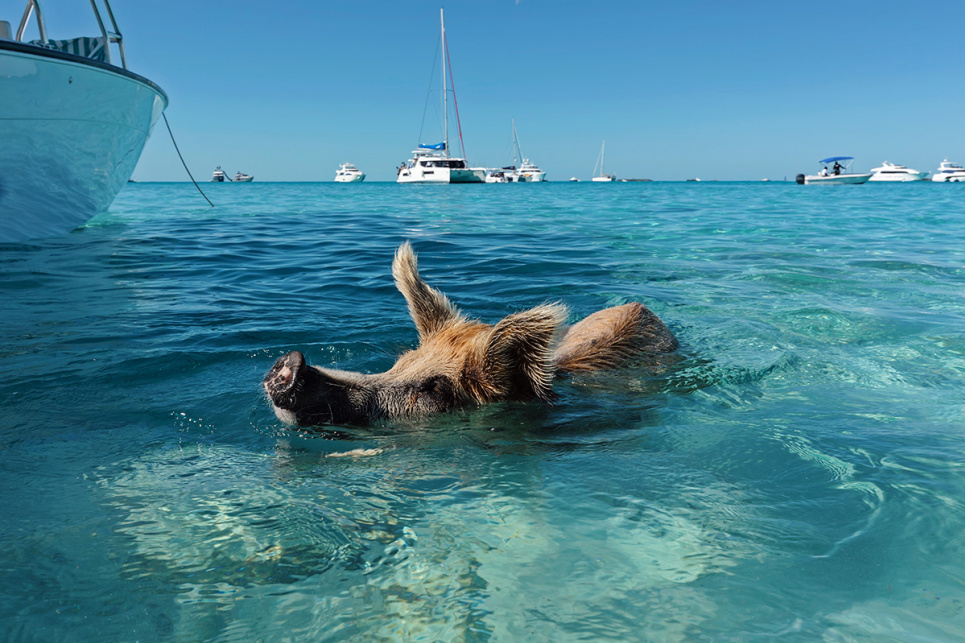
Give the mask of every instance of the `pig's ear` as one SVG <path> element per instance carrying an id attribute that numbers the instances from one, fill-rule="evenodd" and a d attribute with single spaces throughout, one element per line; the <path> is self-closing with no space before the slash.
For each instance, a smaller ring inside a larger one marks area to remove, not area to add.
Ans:
<path id="1" fill-rule="evenodd" d="M 563 304 L 548 304 L 508 316 L 496 325 L 491 334 L 485 351 L 483 372 L 501 399 L 520 400 L 536 398 L 550 402 L 554 397 L 551 387 L 554 374 L 554 368 L 551 357 L 551 347 L 555 334 L 568 315 L 568 309 Z"/>
<path id="2" fill-rule="evenodd" d="M 418 274 L 417 258 L 409 242 L 404 242 L 396 252 L 392 268 L 393 276 L 397 287 L 407 301 L 410 314 L 417 328 L 421 342 L 450 323 L 462 320 L 461 315 L 444 294 L 426 284 Z"/>

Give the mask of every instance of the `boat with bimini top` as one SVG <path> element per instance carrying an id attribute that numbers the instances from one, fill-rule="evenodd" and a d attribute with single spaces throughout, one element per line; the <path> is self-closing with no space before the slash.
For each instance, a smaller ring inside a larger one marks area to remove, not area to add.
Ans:
<path id="1" fill-rule="evenodd" d="M 43 9 L 39 0 L 28 0 L 16 32 L 7 20 L 0 20 L 0 229 L 0 242 L 16 242 L 62 234 L 80 226 L 96 215 L 106 211 L 132 175 L 145 144 L 168 103 L 168 97 L 157 84 L 129 70 L 122 36 L 108 0 L 90 2 L 100 35 L 61 40 L 49 38 Z M 35 29 L 37 37 L 30 40 L 27 29 Z"/>
<path id="2" fill-rule="evenodd" d="M 854 158 L 849 156 L 836 156 L 824 159 L 818 162 L 824 167 L 816 174 L 812 175 L 798 174 L 795 181 L 799 184 L 823 184 L 827 185 L 860 184 L 867 182 L 873 173 L 851 173 L 850 168 Z"/>
<path id="3" fill-rule="evenodd" d="M 449 54 L 445 31 L 443 10 L 440 8 L 440 16 L 442 52 L 443 142 L 432 144 L 419 144 L 412 157 L 397 169 L 397 183 L 481 183 L 485 181 L 486 170 L 482 168 L 470 168 L 465 158 L 465 150 L 462 144 L 461 127 L 459 123 L 458 109 L 453 88 L 453 99 L 463 157 L 454 157 L 449 155 L 448 116 L 448 98 L 451 81 L 451 65 L 447 68 Z"/>

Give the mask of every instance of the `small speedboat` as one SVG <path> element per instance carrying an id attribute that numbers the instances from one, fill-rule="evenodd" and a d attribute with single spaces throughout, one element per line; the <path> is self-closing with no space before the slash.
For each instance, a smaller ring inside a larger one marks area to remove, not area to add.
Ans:
<path id="1" fill-rule="evenodd" d="M 882 166 L 871 169 L 872 175 L 868 180 L 872 182 L 898 182 L 919 181 L 926 180 L 927 176 L 927 172 L 922 172 L 885 161 Z"/>
<path id="2" fill-rule="evenodd" d="M 252 182 L 254 177 L 250 175 L 245 174 L 239 171 L 236 174 L 233 181 L 238 182 Z"/>
<path id="3" fill-rule="evenodd" d="M 350 163 L 345 163 L 340 165 L 335 177 L 335 182 L 360 182 L 364 180 L 365 174 L 358 169 L 357 167 Z"/>
<path id="4" fill-rule="evenodd" d="M 823 184 L 827 185 L 860 184 L 867 182 L 873 173 L 850 173 L 850 167 L 854 157 L 838 156 L 824 159 L 818 162 L 825 167 L 818 174 L 812 175 L 798 174 L 795 181 L 799 184 Z M 832 165 L 830 170 L 828 165 Z"/>
<path id="5" fill-rule="evenodd" d="M 18 28 L 0 19 L 0 244 L 65 234 L 106 210 L 132 175 L 151 132 L 167 106 L 169 98 L 157 84 L 127 69 L 124 46 L 129 40 L 122 37 L 109 2 L 91 3 L 98 27 L 96 35 L 62 40 L 49 37 L 40 0 L 21 1 L 26 7 Z M 12 3 L 6 3 L 2 13 L 12 12 Z M 70 17 L 62 19 L 61 24 L 72 24 Z"/>
<path id="6" fill-rule="evenodd" d="M 937 182 L 965 182 L 965 169 L 960 165 L 951 162 L 945 159 L 940 165 L 938 170 L 932 176 L 932 181 Z"/>
<path id="7" fill-rule="evenodd" d="M 485 183 L 507 183 L 511 182 L 510 176 L 514 170 L 504 168 L 502 169 L 491 169 L 487 171 L 485 178 Z"/>

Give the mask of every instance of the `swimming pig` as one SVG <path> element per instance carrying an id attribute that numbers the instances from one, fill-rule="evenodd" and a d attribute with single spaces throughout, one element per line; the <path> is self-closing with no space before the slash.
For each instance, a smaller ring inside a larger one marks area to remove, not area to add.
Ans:
<path id="1" fill-rule="evenodd" d="M 678 348 L 677 340 L 661 320 L 645 306 L 635 302 L 599 311 L 565 330 L 567 308 L 560 304 L 547 304 L 507 316 L 493 326 L 465 318 L 443 293 L 429 286 L 419 277 L 416 256 L 408 241 L 397 250 L 392 267 L 394 282 L 405 298 L 420 339 L 419 347 L 401 355 L 389 371 L 377 374 L 366 374 L 308 366 L 303 355 L 296 350 L 279 358 L 262 382 L 279 419 L 290 424 L 307 425 L 334 423 L 360 424 L 379 419 L 442 412 L 462 407 L 500 401 L 554 400 L 551 383 L 556 373 L 610 369 L 637 353 L 668 353 Z"/>

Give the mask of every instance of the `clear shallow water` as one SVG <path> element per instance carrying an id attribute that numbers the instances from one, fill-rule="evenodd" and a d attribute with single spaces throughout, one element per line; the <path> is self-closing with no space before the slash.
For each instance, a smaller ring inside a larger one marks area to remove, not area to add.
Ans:
<path id="1" fill-rule="evenodd" d="M 901 641 L 965 639 L 965 192 L 956 185 L 866 186 L 823 190 L 789 184 L 569 184 L 425 187 L 415 185 L 253 184 L 203 186 L 218 207 L 210 209 L 190 184 L 131 184 L 106 214 L 61 239 L 0 248 L 0 499 L 0 635 L 5 640 L 754 640 Z M 417 421 L 306 434 L 277 422 L 259 384 L 276 357 L 297 348 L 314 364 L 366 371 L 385 370 L 417 337 L 388 271 L 393 251 L 405 239 L 413 240 L 424 276 L 468 313 L 487 321 L 548 300 L 564 300 L 576 318 L 631 299 L 646 302 L 681 339 L 680 360 L 661 373 L 635 369 L 558 381 L 558 405 L 498 405 Z M 376 457 L 326 457 L 353 449 L 382 449 Z"/>

